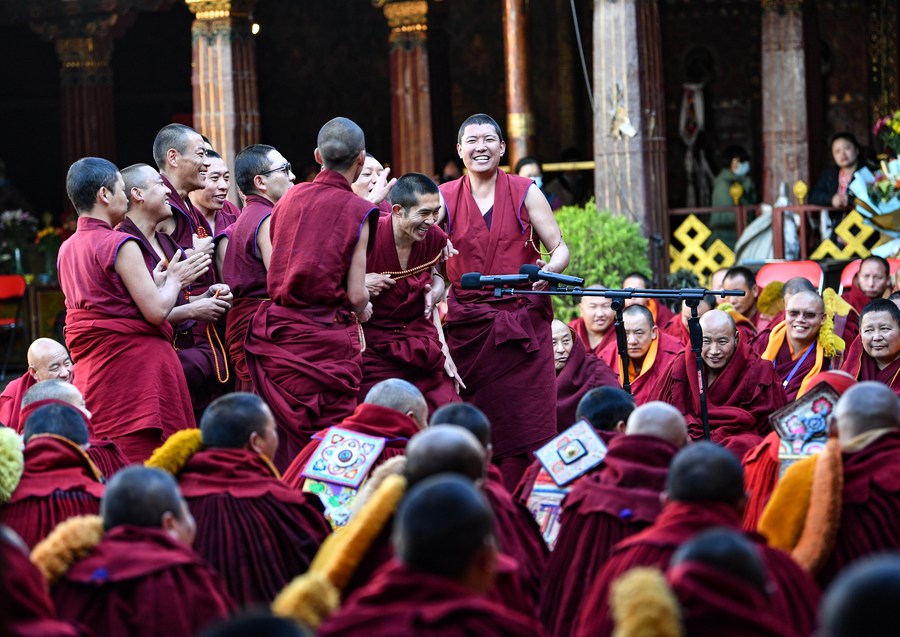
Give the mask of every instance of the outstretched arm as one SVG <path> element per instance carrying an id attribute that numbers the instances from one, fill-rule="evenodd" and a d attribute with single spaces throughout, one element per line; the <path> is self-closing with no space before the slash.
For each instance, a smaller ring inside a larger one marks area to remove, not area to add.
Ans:
<path id="1" fill-rule="evenodd" d="M 527 192 L 525 203 L 535 234 L 535 239 L 539 239 L 546 249 L 551 252 L 550 261 L 544 261 L 543 257 L 535 261 L 544 270 L 556 273 L 563 273 L 569 263 L 569 251 L 546 197 L 533 183 Z M 541 281 L 535 283 L 533 287 L 537 289 L 547 287 L 547 282 Z"/>

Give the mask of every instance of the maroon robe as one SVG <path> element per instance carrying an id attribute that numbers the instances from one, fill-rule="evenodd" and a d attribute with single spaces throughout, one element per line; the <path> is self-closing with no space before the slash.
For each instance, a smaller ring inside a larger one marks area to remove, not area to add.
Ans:
<path id="1" fill-rule="evenodd" d="M 606 560 L 615 544 L 653 524 L 661 509 L 660 493 L 665 490 L 668 467 L 677 450 L 673 445 L 658 437 L 642 435 L 620 435 L 610 440 L 608 454 L 596 471 L 576 481 L 562 505 L 560 531 L 555 549 L 550 555 L 541 591 L 540 617 L 549 633 L 562 637 L 572 633 L 582 598 Z"/>
<path id="2" fill-rule="evenodd" d="M 25 421 L 20 420 L 20 415 L 22 400 L 25 394 L 36 382 L 30 372 L 26 371 L 20 378 L 10 381 L 0 395 L 0 424 L 13 429 L 21 435 Z"/>
<path id="3" fill-rule="evenodd" d="M 160 637 L 192 637 L 207 626 L 228 617 L 234 606 L 217 574 L 189 547 L 162 530 L 129 526 L 120 526 L 107 531 L 99 544 L 83 559 L 75 563 L 57 582 L 51 592 L 61 619 L 89 625 L 97 637 Z"/>
<path id="4" fill-rule="evenodd" d="M 676 315 L 666 304 L 652 298 L 647 300 L 647 309 L 650 310 L 654 320 L 654 324 L 661 326 L 666 324 Z"/>
<path id="5" fill-rule="evenodd" d="M 861 313 L 864 307 L 874 299 L 867 296 L 864 292 L 854 285 L 844 291 L 841 297 L 844 300 L 854 308 L 857 313 Z"/>
<path id="6" fill-rule="evenodd" d="M 360 326 L 352 315 L 346 289 L 346 278 L 364 222 L 370 223 L 370 244 L 374 240 L 377 221 L 376 207 L 353 193 L 345 177 L 331 170 L 322 170 L 313 182 L 300 184 L 290 189 L 274 208 L 270 225 L 272 252 L 267 287 L 271 301 L 264 301 L 250 321 L 245 342 L 245 357 L 254 388 L 271 408 L 279 428 L 281 443 L 274 463 L 283 471 L 317 431 L 337 424 L 352 413 L 356 405 L 361 377 Z"/>
<path id="7" fill-rule="evenodd" d="M 742 462 L 744 470 L 745 491 L 747 495 L 747 503 L 744 511 L 743 522 L 743 529 L 747 531 L 756 531 L 759 521 L 779 478 L 780 468 L 779 454 L 781 439 L 776 431 L 772 431 L 755 447 L 746 453 Z"/>
<path id="8" fill-rule="evenodd" d="M 735 508 L 724 503 L 706 502 L 693 503 L 670 501 L 652 526 L 626 539 L 618 544 L 583 599 L 574 634 L 579 637 L 612 635 L 612 621 L 608 611 L 608 597 L 611 584 L 629 569 L 641 566 L 652 566 L 663 570 L 667 569 L 672 556 L 679 546 L 704 530 L 719 527 L 737 530 L 740 526 L 740 517 Z M 768 578 L 778 587 L 771 600 L 770 612 L 788 622 L 804 635 L 812 634 L 816 626 L 816 612 L 821 594 L 814 581 L 787 553 L 767 546 L 763 537 L 756 534 L 748 534 L 749 539 L 753 540 L 765 564 Z"/>
<path id="9" fill-rule="evenodd" d="M 785 619 L 770 612 L 772 602 L 771 597 L 750 583 L 717 567 L 693 561 L 685 561 L 668 570 L 667 579 L 679 603 L 686 634 L 692 637 L 719 637 L 723 635 L 730 637 L 806 637 L 807 633 L 800 633 Z"/>
<path id="10" fill-rule="evenodd" d="M 528 462 L 527 454 L 556 435 L 555 382 L 551 329 L 552 307 L 547 296 L 494 297 L 491 291 L 464 290 L 459 286 L 463 273 L 475 271 L 485 274 L 517 273 L 523 264 L 532 264 L 541 256 L 528 240 L 533 232 L 524 199 L 532 181 L 498 171 L 490 229 L 473 197 L 468 176 L 442 185 L 441 190 L 447 209 L 447 233 L 459 253 L 447 262 L 447 272 L 451 283 L 445 332 L 451 354 L 467 387 L 461 394 L 463 399 L 477 405 L 490 419 L 494 456 L 502 468 L 509 465 L 504 474 L 507 487 L 514 488 Z"/>
<path id="11" fill-rule="evenodd" d="M 681 314 L 676 314 L 663 325 L 659 328 L 661 332 L 665 333 L 680 341 L 682 345 L 689 349 L 690 347 L 690 336 L 689 331 L 685 326 L 682 320 Z"/>
<path id="12" fill-rule="evenodd" d="M 233 304 L 226 316 L 226 343 L 235 376 L 235 389 L 239 391 L 252 391 L 252 385 L 244 356 L 244 342 L 251 317 L 255 314 L 261 301 L 267 297 L 267 272 L 258 248 L 257 235 L 261 223 L 271 215 L 274 203 L 259 195 L 252 194 L 246 196 L 246 204 L 241 215 L 230 229 L 231 234 L 222 267 L 224 282 L 229 285 L 234 297 Z"/>
<path id="13" fill-rule="evenodd" d="M 646 368 L 649 364 L 649 369 L 642 368 L 641 375 L 636 378 L 632 375 L 630 379 L 631 385 L 631 392 L 638 407 L 653 399 L 654 389 L 673 359 L 684 349 L 680 342 L 667 334 L 660 333 L 651 348 L 655 345 L 656 351 L 654 359 L 650 361 L 651 352 L 649 350 L 643 364 Z M 610 367 L 621 377 L 619 373 L 621 362 L 617 355 Z M 633 374 L 633 364 L 629 361 L 629 374 Z"/>
<path id="14" fill-rule="evenodd" d="M 175 222 L 175 228 L 169 236 L 183 250 L 193 249 L 193 234 L 209 236 L 209 227 L 189 198 L 183 199 L 165 175 L 161 174 L 164 184 L 170 189 L 169 202 Z M 189 288 L 190 294 L 202 294 L 215 280 L 215 267 L 210 267 L 209 271 L 193 282 Z"/>
<path id="15" fill-rule="evenodd" d="M 234 203 L 226 200 L 223 207 L 214 213 L 215 228 L 214 232 L 202 211 L 197 210 L 197 218 L 199 225 L 203 227 L 207 236 L 213 236 L 215 241 L 217 241 L 226 235 L 226 231 L 234 224 L 239 217 L 240 211 Z"/>
<path id="16" fill-rule="evenodd" d="M 58 619 L 55 607 L 47 591 L 46 580 L 29 558 L 26 547 L 19 546 L 19 540 L 7 529 L 0 528 L 0 616 L 0 627 L 6 629 L 2 634 L 9 637 L 74 637 L 80 634 L 73 626 Z"/>
<path id="17" fill-rule="evenodd" d="M 813 348 L 802 362 L 799 361 L 804 352 L 798 352 L 796 360 L 792 354 L 788 339 L 785 335 L 784 341 L 775 358 L 772 362 L 776 373 L 782 379 L 782 383 L 788 403 L 794 401 L 806 376 L 812 371 L 816 361 L 816 341 L 813 342 Z M 760 333 L 750 347 L 761 357 L 768 346 L 771 329 Z M 831 359 L 823 358 L 821 371 L 827 371 L 831 369 Z M 788 381 L 786 387 L 783 381 Z"/>
<path id="18" fill-rule="evenodd" d="M 900 550 L 900 452 L 900 430 L 894 430 L 875 440 L 859 451 L 842 453 L 843 469 L 843 483 L 841 516 L 834 549 L 830 558 L 816 577 L 824 589 L 850 563 L 876 553 Z"/>
<path id="19" fill-rule="evenodd" d="M 360 403 L 353 414 L 336 426 L 357 433 L 385 438 L 386 442 L 379 457 L 372 466 L 373 469 L 389 459 L 404 454 L 408 440 L 420 431 L 420 426 L 410 417 L 393 409 L 374 404 Z M 294 489 L 301 489 L 305 480 L 302 474 L 310 458 L 323 439 L 327 429 L 315 433 L 311 440 L 296 457 L 282 476 L 282 481 Z"/>
<path id="20" fill-rule="evenodd" d="M 374 314 L 363 326 L 366 344 L 362 357 L 362 378 L 358 399 L 364 400 L 369 390 L 378 382 L 392 378 L 401 378 L 414 384 L 424 394 L 430 414 L 444 404 L 461 401 L 452 381 L 444 372 L 445 357 L 433 318 L 424 316 L 424 287 L 432 282 L 432 268 L 428 267 L 420 272 L 409 276 L 394 276 L 397 283 L 371 298 Z M 402 272 L 393 231 L 393 215 L 380 217 L 373 250 L 367 256 L 367 272 L 379 273 Z M 405 270 L 409 270 L 430 262 L 439 255 L 447 243 L 446 234 L 438 227 L 432 224 L 424 239 L 413 244 Z"/>
<path id="21" fill-rule="evenodd" d="M 583 345 L 586 351 L 599 356 L 601 351 L 605 350 L 608 346 L 612 345 L 613 352 L 616 348 L 616 332 L 613 324 L 605 333 L 596 347 L 591 349 L 589 335 L 583 318 L 575 318 L 567 325 L 574 330 L 579 340 Z"/>
<path id="22" fill-rule="evenodd" d="M 769 415 L 787 403 L 781 383 L 770 362 L 760 358 L 741 339 L 731 358 L 707 389 L 707 402 L 711 441 L 732 450 L 740 460 L 748 450 L 761 442 L 771 429 L 768 419 Z M 651 399 L 666 402 L 674 406 L 685 416 L 689 434 L 694 441 L 703 439 L 699 385 L 695 355 L 689 350 L 676 356 L 654 389 Z"/>
<path id="23" fill-rule="evenodd" d="M 293 577 L 306 571 L 320 544 L 331 530 L 320 510 L 301 493 L 283 484 L 267 461 L 258 453 L 242 449 L 213 448 L 196 453 L 177 476 L 181 490 L 197 523 L 197 537 L 193 549 L 211 564 L 222 577 L 233 599 L 240 605 L 268 604 Z"/>
<path id="24" fill-rule="evenodd" d="M 471 591 L 460 583 L 438 576 L 414 570 L 398 562 L 392 562 L 379 571 L 370 583 L 350 598 L 345 605 L 321 625 L 318 634 L 322 637 L 376 637 L 402 635 L 415 635 L 441 637 L 466 637 L 476 635 L 498 637 L 519 637 L 540 636 L 545 634 L 535 619 L 516 612 Z"/>
<path id="25" fill-rule="evenodd" d="M 0 522 L 7 525 L 18 533 L 29 547 L 33 547 L 47 536 L 60 522 L 77 515 L 95 515 L 99 513 L 104 488 L 98 471 L 81 448 L 69 440 L 53 434 L 40 434 L 31 437 L 24 449 L 24 471 L 18 486 L 7 503 L 0 507 Z"/>
<path id="26" fill-rule="evenodd" d="M 574 424 L 578 404 L 585 394 L 594 388 L 608 386 L 620 388 L 617 376 L 610 367 L 596 356 L 588 353 L 580 347 L 573 346 L 565 366 L 558 374 L 556 379 L 557 399 L 557 427 L 560 433 Z"/>
<path id="27" fill-rule="evenodd" d="M 900 358 L 893 361 L 883 369 L 879 369 L 876 361 L 862 347 L 861 340 L 858 336 L 846 350 L 842 370 L 850 374 L 859 381 L 871 381 L 880 382 L 891 388 L 900 397 Z"/>
<path id="28" fill-rule="evenodd" d="M 144 461 L 161 441 L 177 430 L 195 425 L 190 398 L 178 358 L 171 345 L 172 329 L 167 323 L 156 327 L 145 320 L 115 270 L 116 253 L 123 243 L 134 239 L 111 228 L 99 219 L 79 217 L 76 233 L 62 244 L 59 256 L 59 277 L 66 304 L 66 343 L 78 370 L 74 382 L 91 406 L 93 430 L 98 437 L 108 437 L 119 443 L 122 450 L 133 462 Z"/>

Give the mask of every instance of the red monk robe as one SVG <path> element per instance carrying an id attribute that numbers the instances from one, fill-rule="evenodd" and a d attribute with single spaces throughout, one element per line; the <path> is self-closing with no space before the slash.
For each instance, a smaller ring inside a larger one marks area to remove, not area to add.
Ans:
<path id="1" fill-rule="evenodd" d="M 448 234 L 459 254 L 447 262 L 447 272 L 451 283 L 445 327 L 446 338 L 455 363 L 467 387 L 461 394 L 462 398 L 478 406 L 490 419 L 494 458 L 502 468 L 507 465 L 503 480 L 513 489 L 529 461 L 528 454 L 556 435 L 555 382 L 551 329 L 552 307 L 547 296 L 494 297 L 492 292 L 464 290 L 459 286 L 463 273 L 476 271 L 486 274 L 517 273 L 522 264 L 532 264 L 541 256 L 529 240 L 533 231 L 524 201 L 532 181 L 498 171 L 492 211 L 483 216 L 473 197 L 468 176 L 442 185 L 441 190 L 447 209 Z"/>
<path id="2" fill-rule="evenodd" d="M 864 307 L 874 299 L 869 297 L 857 287 L 854 285 L 844 291 L 841 297 L 855 309 L 857 313 L 861 313 Z"/>
<path id="3" fill-rule="evenodd" d="M 707 389 L 707 402 L 711 441 L 729 449 L 741 459 L 748 450 L 756 446 L 772 430 L 767 417 L 787 403 L 781 382 L 770 362 L 760 358 L 740 339 L 732 357 Z M 685 416 L 689 434 L 694 441 L 704 439 L 696 360 L 694 353 L 688 350 L 677 355 L 653 390 L 650 400 L 658 400 L 671 404 Z"/>
<path id="4" fill-rule="evenodd" d="M 258 248 L 257 235 L 261 223 L 271 215 L 274 204 L 264 197 L 252 194 L 246 196 L 246 204 L 241 215 L 230 229 L 231 234 L 223 263 L 223 279 L 230 288 L 234 297 L 232 307 L 226 315 L 226 345 L 235 376 L 235 391 L 252 391 L 252 385 L 244 356 L 244 343 L 248 325 L 263 299 L 267 297 L 267 272 Z"/>
<path id="5" fill-rule="evenodd" d="M 3 635 L 9 637 L 75 637 L 80 634 L 73 626 L 58 619 L 55 607 L 47 591 L 46 580 L 34 564 L 30 561 L 26 546 L 6 528 L 0 527 L 0 619 L 0 625 L 4 630 Z"/>
<path id="6" fill-rule="evenodd" d="M 830 370 L 831 360 L 824 356 L 824 348 L 817 340 L 801 352 L 793 352 L 786 336 L 787 325 L 784 321 L 775 326 L 768 334 L 768 340 L 764 331 L 753 343 L 753 349 L 765 360 L 772 361 L 777 375 L 781 378 L 787 400 L 791 402 L 808 390 L 812 378 L 820 372 Z"/>
<path id="7" fill-rule="evenodd" d="M 0 522 L 7 525 L 18 533 L 29 547 L 33 547 L 42 540 L 61 522 L 75 515 L 95 515 L 99 513 L 104 487 L 101 474 L 82 449 L 70 440 L 53 434 L 39 434 L 31 437 L 24 449 L 24 471 L 20 481 L 9 501 L 0 508 Z"/>
<path id="8" fill-rule="evenodd" d="M 107 531 L 99 544 L 83 559 L 75 563 L 53 586 L 51 593 L 61 619 L 89 625 L 96 637 L 192 637 L 206 627 L 227 617 L 234 607 L 218 576 L 191 548 L 160 529 L 120 526 Z"/>
<path id="9" fill-rule="evenodd" d="M 669 501 L 652 526 L 626 539 L 618 544 L 583 599 L 574 634 L 580 637 L 611 636 L 613 627 L 608 606 L 609 586 L 629 569 L 641 566 L 652 566 L 664 570 L 668 568 L 672 555 L 679 546 L 701 532 L 714 527 L 723 527 L 737 530 L 740 526 L 740 516 L 734 508 L 726 504 L 706 502 L 689 503 Z M 749 539 L 753 540 L 765 564 L 768 578 L 776 586 L 769 609 L 772 614 L 782 618 L 804 635 L 810 635 L 816 629 L 816 612 L 821 594 L 814 581 L 787 553 L 767 546 L 762 535 L 748 534 Z"/>
<path id="10" fill-rule="evenodd" d="M 386 438 L 386 443 L 379 457 L 372 466 L 372 470 L 390 458 L 405 454 L 406 445 L 409 439 L 421 430 L 417 422 L 408 416 L 393 409 L 374 404 L 360 403 L 353 414 L 341 422 L 338 427 L 361 434 Z M 305 480 L 302 474 L 311 456 L 324 438 L 325 430 L 319 431 L 297 456 L 282 476 L 282 482 L 295 489 L 301 489 Z"/>
<path id="11" fill-rule="evenodd" d="M 631 392 L 638 406 L 652 400 L 653 390 L 675 356 L 684 350 L 679 341 L 668 335 L 660 332 L 652 342 L 646 355 L 639 375 L 635 372 L 634 364 L 629 361 L 629 376 L 631 384 Z M 621 365 L 617 355 L 610 367 L 618 374 L 620 385 L 624 384 L 624 376 L 620 369 Z"/>
<path id="12" fill-rule="evenodd" d="M 199 237 L 210 236 L 208 232 L 209 226 L 202 218 L 202 214 L 188 198 L 184 200 L 166 176 L 161 174 L 162 181 L 170 189 L 169 202 L 175 223 L 175 228 L 169 236 L 183 250 L 193 249 L 193 235 L 197 233 Z M 193 282 L 189 288 L 191 294 L 202 294 L 215 280 L 215 268 L 211 267 L 209 271 Z"/>
<path id="13" fill-rule="evenodd" d="M 449 637 L 489 636 L 494 637 L 519 637 L 540 636 L 545 634 L 535 619 L 516 612 L 471 591 L 462 584 L 449 579 L 411 569 L 398 562 L 391 562 L 378 572 L 373 580 L 348 600 L 346 604 L 319 627 L 319 637 L 393 637 L 397 635 L 413 635 Z"/>
<path id="14" fill-rule="evenodd" d="M 34 378 L 28 370 L 22 376 L 9 382 L 0 395 L 0 424 L 13 429 L 21 435 L 24 424 L 20 417 L 21 404 L 25 394 L 36 382 Z"/>
<path id="15" fill-rule="evenodd" d="M 414 384 L 424 395 L 430 414 L 442 405 L 460 400 L 452 381 L 444 372 L 445 359 L 433 317 L 424 317 L 424 288 L 432 282 L 432 267 L 428 266 L 416 273 L 405 275 L 399 261 L 393 230 L 393 215 L 380 217 L 373 249 L 367 256 L 366 272 L 390 274 L 397 283 L 371 298 L 373 313 L 371 319 L 363 325 L 366 347 L 362 357 L 363 373 L 358 399 L 362 402 L 371 388 L 380 381 L 392 378 L 401 378 Z M 438 226 L 431 225 L 424 239 L 413 243 L 405 271 L 413 271 L 420 266 L 437 263 L 448 238 Z"/>
<path id="16" fill-rule="evenodd" d="M 611 326 L 603 336 L 598 344 L 592 348 L 590 344 L 589 335 L 583 319 L 579 317 L 569 322 L 568 326 L 574 330 L 579 340 L 583 345 L 586 352 L 599 356 L 601 352 L 611 346 L 614 352 L 616 347 L 616 334 L 614 326 Z"/>
<path id="17" fill-rule="evenodd" d="M 860 338 L 858 336 L 850 345 L 845 353 L 842 371 L 849 373 L 858 381 L 873 381 L 880 382 L 890 387 L 900 397 L 900 358 L 893 361 L 883 369 L 879 369 L 876 361 L 863 348 Z"/>
<path id="18" fill-rule="evenodd" d="M 652 314 L 655 325 L 661 326 L 666 324 L 676 315 L 666 304 L 662 303 L 655 299 L 649 298 L 651 299 L 647 299 L 647 308 Z"/>
<path id="19" fill-rule="evenodd" d="M 550 635 L 562 637 L 572 634 L 583 596 L 617 543 L 653 524 L 661 509 L 660 494 L 665 490 L 668 467 L 678 449 L 659 437 L 635 434 L 616 436 L 610 440 L 607 455 L 597 471 L 577 481 L 562 504 L 561 527 L 555 550 L 551 553 L 542 585 L 540 605 L 540 617 Z"/>
<path id="20" fill-rule="evenodd" d="M 685 326 L 682 320 L 681 314 L 678 314 L 669 319 L 666 323 L 659 328 L 660 332 L 668 335 L 678 340 L 685 347 L 689 349 L 690 345 L 690 336 L 689 331 Z"/>
<path id="21" fill-rule="evenodd" d="M 565 366 L 557 376 L 556 380 L 557 400 L 557 427 L 560 432 L 575 424 L 575 417 L 578 404 L 583 396 L 593 388 L 605 386 L 621 387 L 617 377 L 610 367 L 596 356 L 588 353 L 576 344 L 572 348 Z"/>
<path id="22" fill-rule="evenodd" d="M 666 575 L 669 584 L 678 601 L 686 634 L 692 637 L 774 637 L 806 637 L 807 633 L 799 632 L 783 618 L 770 612 L 771 597 L 749 582 L 719 568 L 699 562 L 685 561 L 670 569 Z"/>
<path id="23" fill-rule="evenodd" d="M 177 477 L 182 492 L 196 521 L 197 533 L 194 550 L 211 564 L 222 577 L 233 599 L 241 606 L 267 605 L 293 577 L 306 571 L 320 544 L 331 530 L 319 509 L 300 492 L 283 485 L 270 462 L 258 453 L 249 450 L 216 448 L 199 451 L 189 460 Z"/>
<path id="24" fill-rule="evenodd" d="M 300 184 L 290 189 L 274 208 L 270 225 L 272 252 L 267 287 L 271 301 L 264 301 L 251 319 L 245 341 L 245 357 L 254 388 L 273 410 L 281 440 L 275 463 L 280 470 L 285 469 L 316 432 L 326 427 L 335 425 L 351 414 L 356 406 L 361 377 L 360 326 L 351 314 L 345 283 L 354 250 L 359 240 L 364 222 L 370 224 L 370 245 L 374 238 L 378 217 L 375 206 L 355 195 L 344 177 L 333 170 L 322 170 L 313 182 Z"/>
<path id="25" fill-rule="evenodd" d="M 171 345 L 173 331 L 167 323 L 156 327 L 144 319 L 115 270 L 116 255 L 122 243 L 136 239 L 115 231 L 104 221 L 88 217 L 79 217 L 75 234 L 62 244 L 59 255 L 59 277 L 66 304 L 66 343 L 78 370 L 74 381 L 91 407 L 94 435 L 112 438 L 133 462 L 142 462 L 170 434 L 182 428 L 196 426 L 187 387 L 178 358 Z"/>

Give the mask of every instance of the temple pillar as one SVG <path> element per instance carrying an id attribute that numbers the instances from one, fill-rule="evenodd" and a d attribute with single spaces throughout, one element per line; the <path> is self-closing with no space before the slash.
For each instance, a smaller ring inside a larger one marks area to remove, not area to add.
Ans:
<path id="1" fill-rule="evenodd" d="M 664 84 L 663 86 L 661 39 L 658 8 L 656 0 L 595 0 L 593 24 L 593 67 L 595 192 L 598 207 L 623 215 L 640 224 L 650 243 L 650 260 L 654 273 L 661 275 L 668 271 L 668 254 L 662 248 L 669 231 L 667 200 Z"/>
<path id="2" fill-rule="evenodd" d="M 242 148 L 259 142 L 260 126 L 255 51 L 249 16 L 256 0 L 184 0 L 195 16 L 192 28 L 192 76 L 194 128 L 209 138 L 213 147 L 223 158 L 229 167 L 234 166 L 234 157 Z M 236 189 L 231 189 L 230 198 L 237 202 Z"/>
<path id="3" fill-rule="evenodd" d="M 796 181 L 801 179 L 810 184 L 810 139 L 808 109 L 807 53 L 805 47 L 803 5 L 801 0 L 762 0 L 762 116 L 763 168 L 762 201 L 773 202 L 778 195 L 779 184 L 787 182 L 789 192 Z"/>
<path id="4" fill-rule="evenodd" d="M 507 147 L 511 169 L 521 157 L 529 155 L 534 145 L 534 117 L 531 106 L 528 82 L 527 33 L 526 0 L 503 0 L 504 36 L 507 109 Z"/>
<path id="5" fill-rule="evenodd" d="M 430 79 L 427 46 L 427 19 L 428 5 L 425 0 L 375 0 L 375 6 L 381 6 L 390 29 L 389 44 L 389 69 L 391 93 L 392 155 L 392 175 L 398 177 L 407 172 L 413 171 L 431 175 L 435 171 L 432 126 Z"/>

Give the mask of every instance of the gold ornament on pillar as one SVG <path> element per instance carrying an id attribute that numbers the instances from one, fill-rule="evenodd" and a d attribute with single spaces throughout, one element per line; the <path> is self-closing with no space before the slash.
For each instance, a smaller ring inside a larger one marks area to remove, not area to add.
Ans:
<path id="1" fill-rule="evenodd" d="M 426 0 L 373 0 L 373 5 L 382 9 L 391 31 L 390 42 L 394 43 L 400 41 L 414 41 L 424 43 L 427 32 L 427 17 L 428 9 Z"/>
<path id="2" fill-rule="evenodd" d="M 254 5 L 256 0 L 185 0 L 188 7 L 195 15 L 197 20 L 214 20 L 228 18 L 248 18 Z"/>

